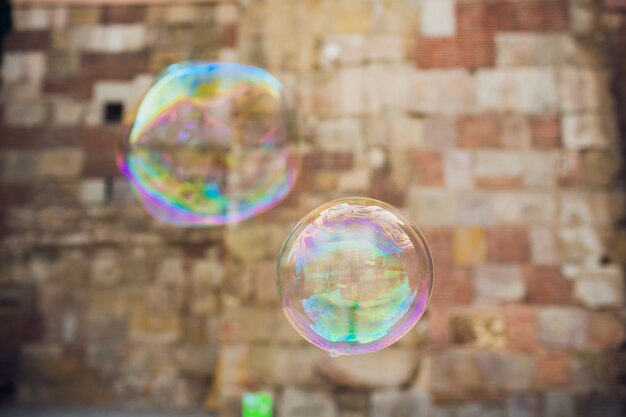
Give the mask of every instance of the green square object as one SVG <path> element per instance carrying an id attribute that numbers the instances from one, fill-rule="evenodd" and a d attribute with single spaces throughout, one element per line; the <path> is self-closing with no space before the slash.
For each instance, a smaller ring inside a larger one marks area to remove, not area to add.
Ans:
<path id="1" fill-rule="evenodd" d="M 242 402 L 242 417 L 272 417 L 273 413 L 273 399 L 270 393 L 257 392 L 259 393 L 245 393 Z"/>

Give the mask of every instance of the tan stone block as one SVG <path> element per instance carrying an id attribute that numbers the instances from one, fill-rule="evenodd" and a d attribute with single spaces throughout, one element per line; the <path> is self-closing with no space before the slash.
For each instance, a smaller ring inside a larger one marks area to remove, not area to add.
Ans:
<path id="1" fill-rule="evenodd" d="M 494 223 L 507 224 L 520 224 L 525 225 L 529 223 L 536 223 L 549 224 L 555 222 L 556 208 L 556 198 L 548 192 L 497 192 L 492 195 L 494 219 Z"/>
<path id="2" fill-rule="evenodd" d="M 77 26 L 81 26 L 94 25 L 99 23 L 100 19 L 101 9 L 96 6 L 91 6 L 87 7 L 73 7 L 69 9 L 68 24 L 70 27 Z"/>
<path id="3" fill-rule="evenodd" d="M 492 302 L 502 302 L 521 301 L 526 293 L 525 283 L 519 266 L 499 265 L 489 265 L 476 268 L 475 273 L 475 291 L 477 299 L 481 301 Z"/>
<path id="4" fill-rule="evenodd" d="M 586 306 L 590 308 L 621 308 L 624 304 L 624 282 L 623 271 L 615 265 L 606 266 L 590 269 L 582 269 L 574 285 L 574 296 Z"/>
<path id="5" fill-rule="evenodd" d="M 481 228 L 468 228 L 464 229 L 458 229 L 454 231 L 453 245 L 454 261 L 456 265 L 476 265 L 485 264 L 487 257 L 487 250 L 486 231 Z"/>
<path id="6" fill-rule="evenodd" d="M 370 32 L 372 25 L 372 8 L 371 4 L 352 0 L 341 2 L 333 2 L 330 7 L 329 14 L 331 20 L 330 24 L 333 32 L 340 34 L 364 34 Z"/>
<path id="7" fill-rule="evenodd" d="M 558 100 L 557 78 L 555 70 L 548 68 L 520 68 L 518 69 L 487 69 L 478 71 L 476 82 L 478 108 L 487 111 L 509 111 L 536 114 L 557 110 Z"/>
<path id="8" fill-rule="evenodd" d="M 130 338 L 133 340 L 151 343 L 166 344 L 177 342 L 181 336 L 182 325 L 180 316 L 173 312 L 145 311 L 138 311 L 132 315 L 130 327 Z"/>
<path id="9" fill-rule="evenodd" d="M 37 176 L 46 178 L 57 177 L 55 178 L 71 177 L 75 177 L 79 176 L 83 168 L 84 154 L 80 149 L 74 148 L 56 148 L 39 152 L 37 168 Z"/>
<path id="10" fill-rule="evenodd" d="M 412 219 L 421 225 L 447 225 L 454 224 L 456 219 L 457 201 L 456 193 L 440 188 L 416 188 L 410 188 L 408 197 L 409 213 Z"/>

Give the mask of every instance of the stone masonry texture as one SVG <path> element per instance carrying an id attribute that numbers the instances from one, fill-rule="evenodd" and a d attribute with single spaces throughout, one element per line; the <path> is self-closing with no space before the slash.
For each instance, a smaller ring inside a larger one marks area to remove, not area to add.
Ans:
<path id="1" fill-rule="evenodd" d="M 239 417 L 242 393 L 261 389 L 274 393 L 277 417 L 609 417 L 623 415 L 626 401 L 626 358 L 624 276 L 626 245 L 623 150 L 626 133 L 626 3 L 613 0 L 236 0 L 180 2 L 115 1 L 116 5 L 14 2 L 14 28 L 4 40 L 0 105 L 0 399 L 30 404 L 209 410 L 220 416 Z M 142 211 L 116 167 L 116 143 L 122 132 L 118 119 L 106 118 L 109 105 L 129 112 L 165 66 L 183 60 L 232 61 L 264 67 L 279 77 L 299 118 L 302 141 L 302 172 L 291 195 L 273 210 L 235 226 L 196 230 L 177 229 L 157 224 Z M 288 230 L 307 212 L 327 200 L 350 195 L 371 196 L 398 206 L 421 227 L 433 250 L 436 276 L 430 307 L 422 321 L 396 345 L 370 355 L 333 359 L 298 336 L 283 316 L 275 287 L 275 258 Z"/>

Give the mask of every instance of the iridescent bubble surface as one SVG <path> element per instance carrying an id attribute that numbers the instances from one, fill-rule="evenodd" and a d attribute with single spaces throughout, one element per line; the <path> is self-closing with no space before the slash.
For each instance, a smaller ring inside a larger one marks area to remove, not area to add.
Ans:
<path id="1" fill-rule="evenodd" d="M 284 199 L 294 185 L 297 172 L 297 158 L 294 141 L 288 132 L 288 120 L 280 83 L 271 74 L 259 68 L 235 64 L 193 62 L 173 65 L 164 72 L 145 96 L 138 109 L 134 124 L 118 158 L 119 167 L 136 192 L 148 213 L 161 222 L 181 226 L 196 226 L 219 225 L 237 222 L 270 209 Z"/>
<path id="2" fill-rule="evenodd" d="M 427 242 L 415 225 L 396 208 L 380 201 L 364 198 L 346 198 L 327 203 L 312 211 L 296 225 L 284 243 L 278 261 L 278 288 L 284 313 L 294 328 L 306 339 L 315 345 L 328 351 L 332 356 L 368 353 L 387 347 L 398 340 L 414 326 L 426 310 L 433 283 L 433 264 Z"/>

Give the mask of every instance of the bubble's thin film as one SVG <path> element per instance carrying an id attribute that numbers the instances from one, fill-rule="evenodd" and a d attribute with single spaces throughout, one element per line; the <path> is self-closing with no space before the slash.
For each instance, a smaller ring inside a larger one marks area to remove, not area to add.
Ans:
<path id="1" fill-rule="evenodd" d="M 329 202 L 312 211 L 296 225 L 284 243 L 278 261 L 278 288 L 283 310 L 292 326 L 308 341 L 327 351 L 333 356 L 368 353 L 382 349 L 396 342 L 416 324 L 426 310 L 433 284 L 433 262 L 427 242 L 415 225 L 397 209 L 385 203 L 373 199 L 352 197 Z"/>
<path id="2" fill-rule="evenodd" d="M 283 99 L 281 83 L 264 69 L 236 64 L 191 62 L 172 65 L 161 75 L 140 104 L 134 123 L 118 157 L 118 165 L 138 196 L 147 212 L 163 223 L 181 226 L 205 226 L 235 223 L 271 209 L 286 197 L 295 183 L 298 167 L 295 139 L 288 128 L 288 113 Z"/>

